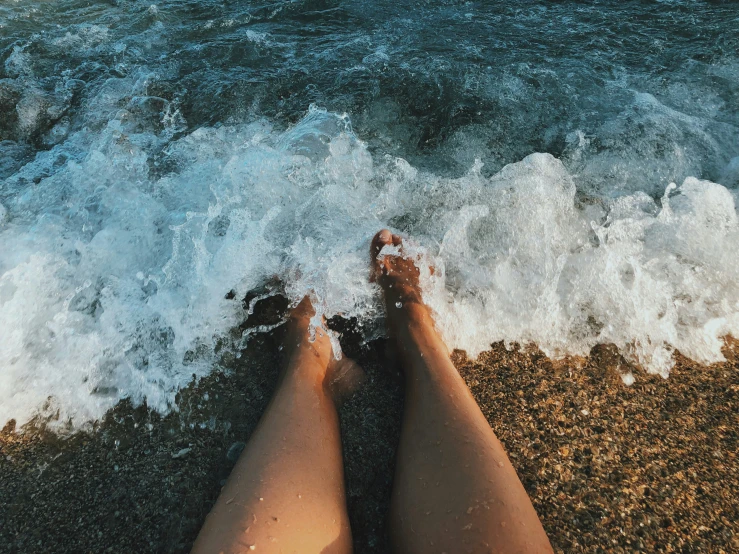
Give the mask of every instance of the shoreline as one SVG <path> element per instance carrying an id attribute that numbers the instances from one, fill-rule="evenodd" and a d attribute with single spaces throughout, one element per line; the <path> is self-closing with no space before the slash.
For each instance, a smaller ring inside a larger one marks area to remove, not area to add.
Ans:
<path id="1" fill-rule="evenodd" d="M 739 341 L 729 340 L 724 350 L 728 361 L 706 367 L 676 355 L 677 364 L 668 379 L 635 371 L 635 384 L 624 386 L 617 369 L 624 362 L 612 348 L 596 347 L 588 357 L 552 361 L 536 350 L 507 349 L 499 342 L 475 361 L 456 351 L 452 358 L 510 456 L 558 552 L 730 552 L 739 550 L 739 463 L 737 459 L 739 411 Z M 92 432 L 79 432 L 64 438 L 44 431 L 13 432 L 7 425 L 0 437 L 0 553 L 31 552 L 188 552 L 203 520 L 266 405 L 276 381 L 280 330 L 256 338 L 231 372 L 213 374 L 179 392 L 178 412 L 162 416 L 122 400 Z M 357 554 L 387 551 L 384 523 L 392 482 L 393 460 L 400 429 L 402 390 L 384 358 L 384 342 L 378 341 L 362 348 L 348 345 L 346 351 L 366 369 L 368 383 L 340 409 L 349 508 Z"/>

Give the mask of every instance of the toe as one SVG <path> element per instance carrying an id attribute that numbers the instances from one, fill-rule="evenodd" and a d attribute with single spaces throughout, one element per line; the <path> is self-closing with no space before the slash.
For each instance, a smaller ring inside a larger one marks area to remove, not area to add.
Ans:
<path id="1" fill-rule="evenodd" d="M 376 234 L 373 239 L 371 245 L 371 251 L 372 261 L 377 260 L 376 259 L 383 247 L 389 244 L 393 244 L 393 236 L 391 232 L 387 229 L 383 229 Z"/>

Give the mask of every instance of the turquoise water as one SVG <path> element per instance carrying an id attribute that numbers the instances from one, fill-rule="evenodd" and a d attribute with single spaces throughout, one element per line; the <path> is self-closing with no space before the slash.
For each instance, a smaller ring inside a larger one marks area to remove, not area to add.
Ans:
<path id="1" fill-rule="evenodd" d="M 235 350 L 248 347 L 248 337 L 232 332 L 247 315 L 238 298 L 277 279 L 293 302 L 310 292 L 321 314 L 357 317 L 368 339 L 383 332 L 377 290 L 367 283 L 366 251 L 370 235 L 385 225 L 414 238 L 416 252 L 440 268 L 425 280 L 425 295 L 449 344 L 475 354 L 496 340 L 535 342 L 549 355 L 584 354 L 596 343 L 612 343 L 646 370 L 668 375 L 675 348 L 701 362 L 719 361 L 722 335 L 739 335 L 739 227 L 736 208 L 739 181 L 739 7 L 733 2 L 374 2 L 176 2 L 21 0 L 0 5 L 0 419 L 26 420 L 42 409 L 78 424 L 96 420 L 122 396 L 169 411 L 177 389 L 213 367 L 217 342 Z"/>

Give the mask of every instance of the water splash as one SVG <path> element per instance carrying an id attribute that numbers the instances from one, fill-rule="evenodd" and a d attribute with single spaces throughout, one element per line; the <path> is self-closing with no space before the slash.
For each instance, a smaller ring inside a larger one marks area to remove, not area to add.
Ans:
<path id="1" fill-rule="evenodd" d="M 8 219 L 0 235 L 3 256 L 0 297 L 6 324 L 0 346 L 2 418 L 26 419 L 51 396 L 62 418 L 76 423 L 96 418 L 123 396 L 165 411 L 171 407 L 176 389 L 211 369 L 214 345 L 248 315 L 238 300 L 270 279 L 281 278 L 292 304 L 312 293 L 320 317 L 341 314 L 376 328 L 382 312 L 376 288 L 369 283 L 368 242 L 382 226 L 413 230 L 415 255 L 425 257 L 438 271 L 422 274 L 425 297 L 437 314 L 438 326 L 450 344 L 475 354 L 496 340 L 535 342 L 549 355 L 584 354 L 596 343 L 610 342 L 651 371 L 668 374 L 674 348 L 701 362 L 720 360 L 721 335 L 739 332 L 739 276 L 731 258 L 739 244 L 739 229 L 733 195 L 723 186 L 689 177 L 680 187 L 669 186 L 660 204 L 642 192 L 587 206 L 577 200 L 575 180 L 560 161 L 547 154 L 534 154 L 486 179 L 477 164 L 462 178 L 446 178 L 416 170 L 402 159 L 373 157 L 353 133 L 347 117 L 312 107 L 303 121 L 281 134 L 264 121 L 248 125 L 202 128 L 169 144 L 166 155 L 179 170 L 161 177 L 152 176 L 145 144 L 157 141 L 157 135 L 126 133 L 116 119 L 94 136 L 82 131 L 23 169 L 23 175 L 44 171 L 49 159 L 90 146 L 88 154 L 71 156 L 63 167 L 8 203 Z"/>
<path id="2" fill-rule="evenodd" d="M 311 292 L 320 316 L 356 317 L 368 339 L 382 332 L 382 311 L 377 289 L 368 283 L 368 241 L 383 226 L 414 237 L 413 255 L 437 269 L 421 273 L 424 294 L 448 343 L 474 355 L 496 340 L 534 342 L 550 355 L 583 354 L 599 342 L 614 342 L 626 357 L 666 376 L 675 349 L 704 363 L 721 359 L 721 337 L 739 327 L 736 200 L 739 183 L 739 121 L 734 105 L 739 81 L 731 6 L 716 4 L 695 12 L 678 1 L 656 7 L 631 3 L 572 7 L 566 3 L 534 4 L 531 10 L 494 2 L 465 8 L 423 5 L 424 17 L 414 17 L 412 5 L 351 3 L 322 14 L 321 34 L 292 32 L 313 25 L 310 0 L 289 3 L 274 9 L 219 2 L 113 3 L 90 10 L 86 2 L 24 0 L 0 5 L 0 329 L 0 421 L 13 417 L 24 423 L 39 410 L 77 424 L 97 419 L 123 396 L 169 411 L 178 388 L 213 369 L 215 347 L 239 349 L 264 326 L 236 333 L 249 312 L 240 299 L 278 278 L 292 303 Z M 616 20 L 623 22 L 621 36 L 592 33 Z M 305 106 L 317 101 L 343 114 Z M 683 38 L 666 41 L 677 25 Z M 562 47 L 561 28 L 573 31 Z"/>

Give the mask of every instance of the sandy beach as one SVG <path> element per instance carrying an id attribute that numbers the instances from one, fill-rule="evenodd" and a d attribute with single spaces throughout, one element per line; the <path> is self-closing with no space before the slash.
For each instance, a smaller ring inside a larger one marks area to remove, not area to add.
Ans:
<path id="1" fill-rule="evenodd" d="M 677 355 L 677 364 L 668 380 L 634 370 L 635 384 L 625 387 L 619 373 L 628 366 L 613 349 L 598 346 L 589 357 L 552 362 L 538 351 L 496 344 L 474 362 L 460 352 L 453 353 L 456 364 L 502 442 L 531 497 L 557 552 L 739 552 L 739 466 L 737 455 L 739 376 L 739 345 L 732 340 L 725 349 L 727 362 L 704 368 Z M 254 339 L 248 351 L 229 371 L 214 374 L 180 392 L 179 411 L 164 417 L 122 402 L 90 431 L 63 436 L 35 429 L 20 433 L 8 424 L 0 435 L 0 553 L 161 552 L 188 552 L 203 520 L 270 397 L 276 378 L 280 330 Z M 369 382 L 341 410 L 349 507 L 357 553 L 388 552 L 384 523 L 392 482 L 393 460 L 399 434 L 402 401 L 400 379 L 385 359 L 382 341 L 355 347 L 348 332 L 347 353 L 362 362 Z"/>

